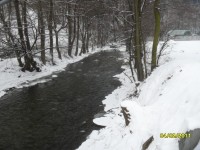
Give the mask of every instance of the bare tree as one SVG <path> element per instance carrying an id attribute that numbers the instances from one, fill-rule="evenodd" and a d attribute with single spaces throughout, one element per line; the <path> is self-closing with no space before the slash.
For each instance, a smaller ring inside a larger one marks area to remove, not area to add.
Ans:
<path id="1" fill-rule="evenodd" d="M 154 4 L 154 8 L 155 24 L 154 39 L 153 43 L 152 56 L 151 70 L 153 71 L 156 67 L 157 65 L 157 49 L 159 41 L 160 33 L 160 17 L 161 19 L 160 14 L 160 7 L 159 9 L 160 0 L 155 0 Z"/>
<path id="2" fill-rule="evenodd" d="M 41 51 L 41 61 L 44 63 L 42 64 L 46 64 L 45 51 L 45 25 L 44 18 L 43 9 L 43 5 L 44 5 L 42 0 L 38 0 L 38 7 L 37 5 L 38 11 L 38 27 L 40 35 L 41 43 L 41 47 L 40 45 Z"/>
<path id="3" fill-rule="evenodd" d="M 50 49 L 51 61 L 53 65 L 54 63 L 53 56 L 54 58 L 53 53 L 53 0 L 50 0 L 49 9 L 48 25 L 49 34 L 50 44 Z"/>
<path id="4" fill-rule="evenodd" d="M 18 32 L 20 39 L 21 48 L 24 54 L 24 65 L 22 69 L 22 71 L 29 70 L 29 71 L 33 71 L 35 69 L 36 71 L 40 71 L 40 70 L 37 66 L 36 62 L 34 60 L 31 52 L 30 45 L 26 45 L 29 44 L 30 44 L 30 43 L 26 41 L 25 43 L 24 32 L 26 35 L 28 41 L 28 34 L 27 27 L 25 24 L 25 30 L 24 27 L 22 25 L 20 10 L 19 5 L 19 0 L 15 0 L 14 3 L 16 14 L 18 28 Z M 24 9 L 23 7 L 23 12 L 22 12 L 24 16 L 26 17 L 25 12 L 26 14 L 26 4 L 23 5 Z M 24 20 L 25 20 L 27 19 L 25 17 Z M 25 21 L 25 23 L 26 25 L 27 22 Z"/>

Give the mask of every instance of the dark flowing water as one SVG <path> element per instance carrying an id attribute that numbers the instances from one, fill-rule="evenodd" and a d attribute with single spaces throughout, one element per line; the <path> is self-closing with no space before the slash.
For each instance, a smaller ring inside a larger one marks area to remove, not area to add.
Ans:
<path id="1" fill-rule="evenodd" d="M 120 82 L 116 79 L 113 76 L 122 72 L 121 66 L 123 62 L 117 59 L 122 57 L 120 52 L 113 51 L 109 52 L 101 52 L 86 58 L 79 62 L 69 65 L 64 72 L 59 73 L 58 77 L 48 82 L 25 88 L 12 90 L 6 95 L 0 99 L 0 150 L 73 150 L 79 147 L 79 146 L 86 138 L 93 129 L 97 129 L 99 128 L 92 123 L 93 116 L 104 109 L 103 108 L 101 101 L 109 94 L 120 85 Z"/>

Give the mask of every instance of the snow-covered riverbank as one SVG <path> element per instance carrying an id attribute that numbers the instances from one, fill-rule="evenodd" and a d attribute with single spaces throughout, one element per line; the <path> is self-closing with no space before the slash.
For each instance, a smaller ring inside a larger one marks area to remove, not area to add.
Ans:
<path id="1" fill-rule="evenodd" d="M 134 84 L 131 83 L 129 78 L 124 74 L 130 75 L 129 68 L 126 66 L 125 74 L 124 73 L 117 76 L 122 83 L 121 87 L 115 90 L 112 94 L 107 96 L 103 102 L 105 105 L 105 110 L 109 112 L 103 117 L 94 120 L 95 123 L 106 127 L 98 131 L 93 131 L 86 141 L 79 147 L 79 150 L 141 150 L 144 143 L 152 136 L 154 139 L 148 149 L 153 150 L 157 149 L 162 150 L 179 150 L 178 138 L 166 139 L 160 137 L 160 133 L 184 133 L 187 131 L 200 128 L 200 76 L 200 41 L 178 41 L 180 42 L 171 41 L 169 46 L 166 51 L 169 54 L 162 57 L 161 64 L 139 87 L 140 93 L 138 98 L 132 96 L 134 89 Z M 125 107 L 128 109 L 130 116 L 130 123 L 126 128 L 125 121 L 121 112 L 121 106 Z M 195 149 L 195 150 L 199 150 L 200 143 Z"/>
<path id="2" fill-rule="evenodd" d="M 72 57 L 74 58 L 67 57 L 63 57 L 63 59 L 61 60 L 55 57 L 54 60 L 56 65 L 51 65 L 48 61 L 46 65 L 42 65 L 41 61 L 40 60 L 36 58 L 36 60 L 42 71 L 40 72 L 27 72 L 29 71 L 23 72 L 21 71 L 19 66 L 18 65 L 16 58 L 7 59 L 1 60 L 0 58 L 0 97 L 1 97 L 6 93 L 6 89 L 7 90 L 14 87 L 15 88 L 20 88 L 24 86 L 28 86 L 42 82 L 46 82 L 46 80 L 40 78 L 47 76 L 52 75 L 52 77 L 56 77 L 57 76 L 52 74 L 55 72 L 59 72 L 64 70 L 68 64 L 73 63 L 79 61 L 84 58 L 90 55 L 100 51 L 103 50 L 108 50 L 111 48 L 108 46 L 103 47 L 105 48 L 97 48 L 93 51 L 92 51 L 87 54 L 83 54 L 82 56 Z"/>

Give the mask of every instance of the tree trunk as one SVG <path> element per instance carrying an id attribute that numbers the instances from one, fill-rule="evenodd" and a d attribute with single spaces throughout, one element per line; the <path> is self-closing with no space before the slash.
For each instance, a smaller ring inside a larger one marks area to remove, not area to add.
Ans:
<path id="1" fill-rule="evenodd" d="M 68 17 L 67 15 L 68 23 L 68 55 L 71 56 L 72 54 L 72 47 L 73 49 L 72 40 L 72 30 L 73 32 L 72 25 L 72 17 L 70 16 L 71 14 L 71 7 L 69 3 L 68 5 Z"/>
<path id="2" fill-rule="evenodd" d="M 89 45 L 91 34 L 90 35 L 89 31 L 87 31 L 86 44 L 86 51 L 88 54 L 89 50 Z"/>
<path id="3" fill-rule="evenodd" d="M 21 46 L 24 52 L 26 53 L 26 46 L 23 33 L 23 29 L 20 15 L 19 2 L 20 1 L 16 0 L 14 2 L 16 14 L 17 20 L 18 29 L 18 33 L 20 38 Z"/>
<path id="4" fill-rule="evenodd" d="M 27 44 L 24 39 L 23 28 L 21 19 L 20 14 L 19 2 L 20 1 L 16 0 L 14 2 L 16 14 L 17 20 L 18 29 L 18 33 L 20 37 L 21 46 L 24 53 L 24 59 L 25 63 L 22 69 L 22 71 L 28 70 L 29 71 L 33 71 L 35 68 L 37 72 L 41 71 L 40 68 L 38 68 L 36 63 L 33 58 L 30 50 L 26 44 Z M 26 4 L 23 5 L 22 14 L 26 17 L 25 13 L 26 9 Z M 25 32 L 26 36 L 28 36 L 28 32 L 26 30 Z M 25 24 L 26 22 L 26 18 L 24 18 Z"/>
<path id="5" fill-rule="evenodd" d="M 63 29 L 64 23 L 63 24 L 64 20 L 62 22 L 62 27 L 61 25 L 60 29 L 57 30 L 57 20 L 56 15 L 57 14 L 53 13 L 53 19 L 54 27 L 54 31 L 56 39 L 56 49 L 58 54 L 58 58 L 61 59 L 62 59 L 62 58 L 59 46 L 59 32 Z"/>
<path id="6" fill-rule="evenodd" d="M 58 58 L 61 59 L 62 59 L 62 58 L 59 47 L 59 37 L 58 33 L 60 32 L 55 31 L 56 41 L 56 49 L 58 54 Z"/>
<path id="7" fill-rule="evenodd" d="M 151 71 L 152 71 L 156 68 L 157 64 L 157 49 L 159 41 L 160 33 L 160 22 L 161 18 L 160 17 L 160 13 L 159 8 L 160 0 L 155 0 L 154 5 L 154 11 L 155 23 L 154 38 L 152 52 L 152 58 L 151 67 Z"/>
<path id="8" fill-rule="evenodd" d="M 41 60 L 44 65 L 46 64 L 45 51 L 45 26 L 44 21 L 43 17 L 44 19 L 42 4 L 43 4 L 41 0 L 39 0 L 38 11 L 38 21 L 40 34 L 41 42 Z"/>
<path id="9" fill-rule="evenodd" d="M 82 22 L 83 20 L 82 27 L 81 39 L 82 43 L 81 52 L 79 54 L 80 56 L 83 52 L 84 55 L 86 52 L 86 33 L 87 35 L 86 27 L 87 23 L 86 22 L 86 18 L 84 18 L 83 17 Z"/>
<path id="10" fill-rule="evenodd" d="M 29 70 L 31 70 L 31 65 L 29 59 L 28 60 L 27 49 L 26 44 L 24 38 L 22 23 L 21 18 L 19 6 L 19 1 L 17 0 L 15 0 L 14 6 L 15 5 L 16 16 L 17 18 L 18 32 L 20 39 L 21 45 L 24 55 L 24 63 L 25 63 L 22 69 L 22 71 Z"/>
<path id="11" fill-rule="evenodd" d="M 141 33 L 141 0 L 134 0 L 134 9 L 133 7 L 134 13 L 134 29 L 132 30 L 136 30 L 134 32 L 134 39 L 135 55 L 135 65 L 137 72 L 138 79 L 139 81 L 143 81 L 144 79 L 144 74 L 142 60 L 142 55 L 141 57 L 142 52 L 142 48 Z"/>
<path id="12" fill-rule="evenodd" d="M 115 22 L 115 18 L 114 14 L 112 18 L 113 20 L 112 19 L 113 27 L 113 42 L 117 42 L 116 35 Z"/>
<path id="13" fill-rule="evenodd" d="M 24 24 L 24 34 L 26 39 L 26 43 L 27 49 L 29 52 L 31 49 L 30 43 L 28 30 L 27 15 L 27 5 L 26 7 L 27 0 L 24 0 L 22 9 L 23 15 L 22 13 Z"/>
<path id="14" fill-rule="evenodd" d="M 82 45 L 81 52 L 79 55 L 83 54 L 82 53 L 85 54 L 86 52 L 85 37 L 85 34 L 82 39 Z"/>
<path id="15" fill-rule="evenodd" d="M 79 37 L 80 31 L 79 33 L 80 29 L 80 20 L 78 16 L 77 18 L 77 30 L 76 43 L 76 49 L 75 56 L 79 55 L 78 54 L 79 44 Z"/>
<path id="16" fill-rule="evenodd" d="M 49 31 L 50 45 L 50 50 L 51 60 L 52 64 L 54 64 L 53 55 L 53 0 L 50 0 L 50 7 L 49 12 L 50 10 L 49 15 L 48 29 Z"/>

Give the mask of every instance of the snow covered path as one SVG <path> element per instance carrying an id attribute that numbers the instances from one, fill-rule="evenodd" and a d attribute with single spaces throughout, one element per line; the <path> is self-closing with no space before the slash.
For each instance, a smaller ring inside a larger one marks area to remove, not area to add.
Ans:
<path id="1" fill-rule="evenodd" d="M 118 109 L 113 110 L 112 114 L 106 116 L 98 119 L 98 123 L 106 125 L 106 128 L 99 131 L 95 131 L 89 136 L 87 141 L 80 146 L 79 150 L 141 150 L 144 143 L 146 141 L 153 135 L 154 139 L 147 150 L 178 150 L 179 148 L 178 138 L 160 138 L 160 133 L 184 133 L 188 131 L 200 128 L 200 91 L 199 93 L 200 85 L 200 41 L 181 41 L 177 42 L 171 41 L 170 45 L 166 51 L 169 54 L 164 56 L 161 61 L 161 64 L 140 87 L 141 92 L 138 98 L 127 97 L 130 92 L 130 83 L 123 74 L 119 75 L 120 80 L 124 84 L 118 90 L 114 91 L 112 95 L 108 96 L 106 100 L 109 104 L 116 101 L 118 98 Z M 121 106 L 125 107 L 129 110 L 131 117 L 131 123 L 126 128 L 122 113 L 120 111 L 120 101 L 122 101 Z M 117 92 L 120 96 L 115 97 Z M 199 150 L 198 145 L 195 150 Z M 195 139 L 198 143 L 199 139 Z M 110 97 L 114 98 L 113 101 Z"/>

